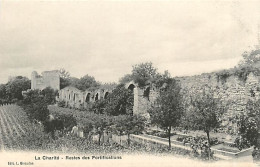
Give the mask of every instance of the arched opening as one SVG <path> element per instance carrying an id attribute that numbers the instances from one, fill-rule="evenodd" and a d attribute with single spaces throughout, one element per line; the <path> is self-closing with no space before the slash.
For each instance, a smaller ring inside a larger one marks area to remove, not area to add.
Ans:
<path id="1" fill-rule="evenodd" d="M 89 92 L 86 97 L 85 102 L 90 102 L 90 96 L 91 96 Z"/>
<path id="2" fill-rule="evenodd" d="M 73 101 L 77 100 L 76 99 L 76 94 L 74 92 L 73 97 Z"/>
<path id="3" fill-rule="evenodd" d="M 106 92 L 104 96 L 104 99 L 107 99 L 109 94 L 109 92 Z"/>
<path id="4" fill-rule="evenodd" d="M 68 98 L 69 98 L 70 101 L 70 93 Z"/>
<path id="5" fill-rule="evenodd" d="M 132 91 L 132 93 L 135 87 L 135 85 L 134 84 L 130 84 L 128 87 L 128 89 Z"/>
<path id="6" fill-rule="evenodd" d="M 99 94 L 97 93 L 95 97 L 95 101 L 99 100 Z"/>
<path id="7" fill-rule="evenodd" d="M 144 92 L 143 96 L 149 100 L 150 92 L 150 87 L 147 87 L 144 91 Z"/>

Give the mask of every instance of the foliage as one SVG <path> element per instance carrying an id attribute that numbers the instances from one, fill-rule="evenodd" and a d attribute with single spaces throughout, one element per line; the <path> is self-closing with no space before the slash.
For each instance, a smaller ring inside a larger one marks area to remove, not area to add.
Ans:
<path id="1" fill-rule="evenodd" d="M 260 161 L 260 149 L 258 147 L 254 147 L 254 149 L 252 153 L 253 159 L 255 161 Z"/>
<path id="2" fill-rule="evenodd" d="M 119 83 L 121 84 L 125 84 L 130 82 L 134 79 L 133 78 L 132 74 L 127 74 L 125 75 L 119 79 Z"/>
<path id="3" fill-rule="evenodd" d="M 158 74 L 157 69 L 152 66 L 154 65 L 150 62 L 148 62 L 139 64 L 133 66 L 132 73 L 132 77 L 135 83 L 138 83 L 139 86 L 142 87 L 146 85 L 149 82 L 155 78 Z"/>
<path id="4" fill-rule="evenodd" d="M 218 81 L 221 81 L 222 85 L 223 84 L 226 82 L 227 78 L 231 76 L 233 74 L 229 72 L 231 71 L 227 70 L 222 70 L 224 71 L 219 71 L 221 72 L 216 73 Z"/>
<path id="5" fill-rule="evenodd" d="M 62 67 L 59 71 L 59 74 L 61 78 L 70 78 L 70 73 L 63 68 Z"/>
<path id="6" fill-rule="evenodd" d="M 260 130 L 259 132 L 260 126 L 260 100 L 255 101 L 249 100 L 246 105 L 246 112 L 243 114 L 241 114 L 239 120 L 238 125 L 241 138 L 239 138 L 240 143 L 238 144 L 237 145 L 239 149 L 241 149 L 246 148 L 250 146 L 254 146 L 260 148 Z"/>
<path id="7" fill-rule="evenodd" d="M 58 92 L 51 88 L 51 87 L 47 87 L 40 92 L 44 97 L 45 101 L 48 105 L 54 104 L 56 103 L 56 99 L 55 99 L 58 93 Z"/>
<path id="8" fill-rule="evenodd" d="M 115 125 L 114 132 L 115 130 L 116 134 L 121 135 L 126 134 L 128 137 L 128 146 L 130 143 L 130 134 L 137 134 L 135 135 L 142 133 L 143 129 L 144 131 L 145 123 L 145 118 L 141 117 L 142 116 L 130 115 L 120 115 L 116 117 L 115 118 Z"/>
<path id="9" fill-rule="evenodd" d="M 97 114 L 103 114 L 106 106 L 107 106 L 107 101 L 105 99 L 101 99 L 96 101 L 91 105 L 89 110 Z"/>
<path id="10" fill-rule="evenodd" d="M 252 50 L 250 53 L 246 52 L 244 52 L 242 56 L 243 56 L 243 59 L 239 64 L 240 67 L 247 66 L 252 66 L 257 65 L 260 61 L 260 50 Z"/>
<path id="11" fill-rule="evenodd" d="M 0 105 L 3 104 L 7 103 L 8 102 L 7 98 L 6 89 L 6 85 L 4 84 L 0 84 Z"/>
<path id="12" fill-rule="evenodd" d="M 59 103 L 57 103 L 59 107 L 65 107 L 66 106 L 66 102 L 63 100 L 59 101 L 57 102 Z"/>
<path id="13" fill-rule="evenodd" d="M 70 73 L 63 68 L 62 67 L 59 71 L 60 79 L 60 89 L 62 89 L 70 85 L 71 83 L 70 77 Z"/>
<path id="14" fill-rule="evenodd" d="M 48 87 L 41 91 L 39 90 L 30 90 L 24 93 L 24 97 L 20 104 L 24 109 L 28 116 L 30 120 L 37 120 L 43 122 L 45 122 L 46 121 L 49 114 L 48 105 L 48 104 L 52 104 L 55 103 L 55 97 L 57 93 L 56 91 L 49 87 Z M 50 124 L 44 124 L 47 126 Z M 51 129 L 51 127 L 46 128 L 49 129 Z"/>
<path id="15" fill-rule="evenodd" d="M 191 111 L 187 113 L 187 118 L 186 124 L 190 126 L 188 127 L 194 130 L 202 130 L 207 134 L 208 140 L 208 147 L 210 150 L 210 137 L 209 135 L 210 131 L 219 127 L 221 122 L 221 117 L 225 111 L 226 109 L 222 104 L 222 103 L 219 99 L 214 97 L 214 94 L 211 88 L 205 85 L 203 90 L 201 91 L 203 92 L 197 92 L 195 97 L 191 97 Z"/>
<path id="16" fill-rule="evenodd" d="M 98 134 L 98 143 L 100 146 L 101 142 L 101 137 L 104 133 L 105 130 L 110 130 L 110 128 L 113 123 L 111 117 L 104 115 L 95 115 L 94 120 L 96 121 L 93 121 L 96 133 Z"/>
<path id="17" fill-rule="evenodd" d="M 133 94 L 130 90 L 126 89 L 125 89 L 123 85 L 118 85 L 109 95 L 105 102 L 107 102 L 104 109 L 105 113 L 116 116 L 116 115 L 127 114 L 132 114 L 133 112 L 133 101 L 134 99 Z"/>
<path id="18" fill-rule="evenodd" d="M 80 79 L 76 81 L 77 82 L 73 84 L 75 85 L 71 84 L 80 90 L 84 90 L 83 91 L 91 87 L 95 87 L 100 86 L 100 83 L 97 82 L 94 77 L 87 75 L 84 76 L 80 78 Z"/>
<path id="19" fill-rule="evenodd" d="M 154 130 L 151 131 L 149 132 L 150 131 L 146 132 L 146 134 L 151 135 L 157 136 L 163 138 L 167 138 L 168 136 L 168 134 L 162 131 Z M 169 135 L 171 136 L 176 135 L 176 133 L 174 132 Z"/>
<path id="20" fill-rule="evenodd" d="M 148 111 L 151 117 L 151 123 L 157 125 L 163 129 L 168 133 L 169 143 L 169 148 L 171 148 L 170 136 L 171 132 L 171 128 L 179 126 L 181 117 L 182 117 L 183 113 L 182 96 L 180 92 L 181 88 L 179 84 L 176 80 L 173 79 L 168 82 L 167 86 L 162 89 L 161 89 L 159 97 L 157 99 L 155 104 Z"/>
<path id="21" fill-rule="evenodd" d="M 22 91 L 25 91 L 31 88 L 31 83 L 29 79 L 25 77 L 19 76 L 18 76 L 14 78 L 8 81 L 8 82 L 5 86 L 6 94 L 6 98 L 7 96 L 8 101 L 12 102 L 12 100 L 16 99 L 19 100 L 23 100 Z"/>
<path id="22" fill-rule="evenodd" d="M 28 116 L 31 120 L 35 120 L 34 119 L 44 122 L 49 114 L 49 112 L 47 108 L 47 104 L 46 101 L 45 96 L 42 95 L 39 90 L 33 90 L 29 91 L 24 94 L 24 98 L 22 101 L 22 106 L 25 110 Z"/>
<path id="23" fill-rule="evenodd" d="M 199 147 L 202 148 L 202 145 L 206 143 L 208 139 L 205 137 L 199 137 L 201 136 L 193 137 L 189 136 L 183 137 L 179 136 L 176 140 L 185 143 L 183 144 L 187 143 L 198 144 Z M 211 147 L 213 145 L 215 145 L 223 143 L 224 142 L 220 142 L 217 138 L 210 138 L 210 143 Z"/>
<path id="24" fill-rule="evenodd" d="M 227 78 L 233 75 L 238 77 L 241 81 L 245 82 L 246 81 L 249 74 L 252 73 L 255 75 L 259 76 L 260 74 L 260 69 L 259 71 L 260 63 L 260 50 L 254 50 L 250 52 L 251 53 L 246 52 L 241 56 L 243 56 L 243 60 L 238 64 L 238 66 L 228 70 L 224 70 L 217 73 L 216 73 L 218 80 L 222 82 L 222 84 L 226 82 Z"/>
<path id="25" fill-rule="evenodd" d="M 157 69 L 155 68 L 151 62 L 146 62 L 144 63 L 137 64 L 133 66 L 132 67 L 132 72 L 131 74 L 127 74 L 121 78 L 120 77 L 119 83 L 121 84 L 125 84 L 131 82 L 129 81 L 133 81 L 138 84 L 139 87 L 142 88 L 147 85 L 152 84 L 153 84 L 158 88 L 162 87 L 165 82 L 169 82 L 166 80 L 171 80 L 171 76 L 169 72 L 165 70 L 163 74 L 159 73 Z"/>

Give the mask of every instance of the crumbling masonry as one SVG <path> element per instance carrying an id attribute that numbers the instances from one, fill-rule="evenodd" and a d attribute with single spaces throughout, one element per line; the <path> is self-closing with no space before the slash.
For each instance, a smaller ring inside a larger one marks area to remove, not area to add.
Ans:
<path id="1" fill-rule="evenodd" d="M 196 95 L 196 93 L 202 90 L 206 84 L 211 87 L 214 91 L 216 97 L 221 97 L 222 101 L 224 101 L 226 106 L 228 107 L 228 111 L 224 114 L 223 119 L 223 127 L 222 131 L 228 133 L 233 134 L 237 132 L 236 120 L 235 118 L 241 113 L 245 111 L 246 104 L 249 99 L 259 99 L 260 95 L 260 77 L 251 73 L 247 77 L 247 79 L 242 81 L 238 76 L 232 75 L 228 77 L 223 81 L 219 79 L 217 73 L 206 73 L 208 74 L 196 75 L 197 76 L 178 77 L 174 78 L 180 82 L 182 89 L 183 95 L 187 98 L 191 95 Z M 106 99 L 108 95 L 112 92 L 113 88 L 106 88 L 90 89 L 83 91 L 79 90 L 76 88 L 69 86 L 59 91 L 59 95 L 57 98 L 58 101 L 65 101 L 66 106 L 74 108 L 86 108 L 89 104 L 101 99 Z M 155 87 L 151 85 L 145 86 L 144 88 L 140 88 L 135 82 L 130 82 L 125 84 L 125 88 L 131 90 L 134 95 L 134 99 L 133 114 L 137 114 L 142 115 L 149 117 L 148 110 L 151 105 L 159 95 Z M 59 89 L 59 79 L 57 79 L 58 75 L 54 72 L 43 72 L 43 76 L 39 77 L 36 72 L 32 72 L 32 89 L 42 89 L 48 86 L 53 87 L 51 88 Z"/>

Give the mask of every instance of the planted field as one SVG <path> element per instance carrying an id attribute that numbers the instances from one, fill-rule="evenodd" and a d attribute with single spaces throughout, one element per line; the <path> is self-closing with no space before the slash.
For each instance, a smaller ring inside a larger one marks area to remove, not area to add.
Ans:
<path id="1" fill-rule="evenodd" d="M 26 114 L 19 106 L 13 105 L 8 105 L 4 106 L 0 106 L 0 147 L 1 151 L 29 151 L 52 152 L 67 152 L 71 153 L 76 152 L 85 152 L 92 153 L 96 152 L 105 153 L 113 152 L 118 150 L 123 151 L 127 149 L 114 145 L 100 146 L 94 143 L 90 143 L 87 139 L 75 137 L 68 134 L 61 134 L 57 132 L 55 135 L 56 137 L 54 141 L 49 134 L 45 133 L 41 124 L 35 123 L 30 122 Z"/>

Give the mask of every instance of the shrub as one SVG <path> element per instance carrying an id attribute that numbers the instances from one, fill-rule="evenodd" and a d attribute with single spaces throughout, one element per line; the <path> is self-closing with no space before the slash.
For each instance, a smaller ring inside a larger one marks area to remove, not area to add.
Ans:
<path id="1" fill-rule="evenodd" d="M 65 107 L 66 103 L 63 99 L 62 101 L 58 101 L 58 106 L 61 107 Z"/>

